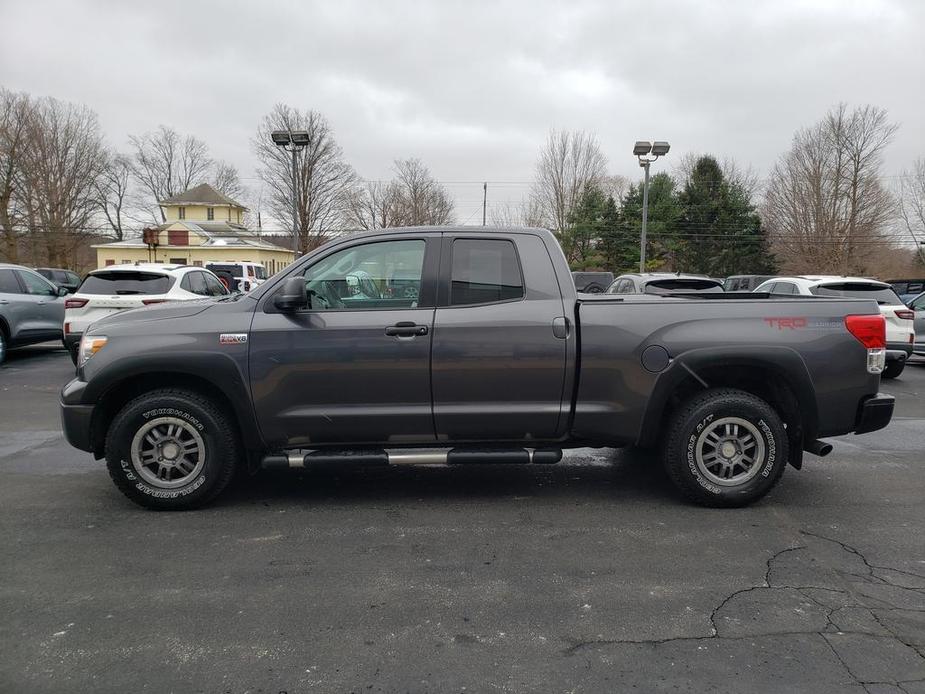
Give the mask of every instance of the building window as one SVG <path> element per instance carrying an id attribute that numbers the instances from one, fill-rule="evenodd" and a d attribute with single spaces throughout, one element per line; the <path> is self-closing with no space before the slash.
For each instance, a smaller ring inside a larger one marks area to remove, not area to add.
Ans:
<path id="1" fill-rule="evenodd" d="M 130 260 L 124 259 L 121 262 L 121 264 L 130 264 L 131 262 Z"/>
<path id="2" fill-rule="evenodd" d="M 186 258 L 170 258 L 170 261 L 169 259 L 170 264 L 185 265 L 186 263 Z"/>
<path id="3" fill-rule="evenodd" d="M 202 261 L 200 260 L 194 260 L 192 264 L 197 267 L 202 267 Z"/>
<path id="4" fill-rule="evenodd" d="M 229 206 L 228 211 L 228 217 L 227 221 L 229 221 L 229 223 L 232 219 L 231 213 L 231 209 Z"/>
<path id="5" fill-rule="evenodd" d="M 185 207 L 182 206 L 178 208 L 178 218 L 181 220 L 185 220 L 186 212 Z"/>
<path id="6" fill-rule="evenodd" d="M 115 260 L 113 259 L 106 259 L 105 262 L 105 266 L 110 266 L 115 265 Z"/>
<path id="7" fill-rule="evenodd" d="M 179 229 L 177 230 L 168 230 L 168 245 L 173 246 L 189 246 L 189 232 L 185 229 Z"/>
<path id="8" fill-rule="evenodd" d="M 207 210 L 207 220 L 211 221 L 214 220 L 214 208 L 212 207 L 208 207 Z"/>

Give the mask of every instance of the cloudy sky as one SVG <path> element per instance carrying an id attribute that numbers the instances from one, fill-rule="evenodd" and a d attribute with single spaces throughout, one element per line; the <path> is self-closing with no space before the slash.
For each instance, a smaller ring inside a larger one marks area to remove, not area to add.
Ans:
<path id="1" fill-rule="evenodd" d="M 255 168 L 249 142 L 260 118 L 278 101 L 323 112 L 331 122 L 347 158 L 364 178 L 388 179 L 392 160 L 412 156 L 423 159 L 457 196 L 459 221 L 469 221 L 480 206 L 481 186 L 470 182 L 489 180 L 492 204 L 519 199 L 531 178 L 538 150 L 549 127 L 595 131 L 615 173 L 638 176 L 630 150 L 635 139 L 669 139 L 674 160 L 687 151 L 734 157 L 763 175 L 789 143 L 795 129 L 813 122 L 838 101 L 882 105 L 902 127 L 885 169 L 893 176 L 925 153 L 925 1 L 794 0 L 657 2 L 548 2 L 354 1 L 302 2 L 92 1 L 0 0 L 0 86 L 83 103 L 96 110 L 111 143 L 125 148 L 127 135 L 167 124 L 206 140 L 214 156 L 236 163 L 248 184 Z"/>

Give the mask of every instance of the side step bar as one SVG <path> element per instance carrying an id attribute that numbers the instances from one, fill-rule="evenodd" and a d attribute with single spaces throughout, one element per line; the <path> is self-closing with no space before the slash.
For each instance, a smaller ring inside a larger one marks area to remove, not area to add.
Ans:
<path id="1" fill-rule="evenodd" d="M 421 448 L 417 449 L 354 449 L 295 451 L 264 456 L 260 466 L 265 469 L 283 469 L 346 465 L 363 465 L 367 466 L 388 465 L 404 466 L 409 465 L 503 464 L 554 464 L 562 459 L 562 450 L 557 448 L 544 448 L 540 449 L 524 448 L 511 449 L 463 448 L 442 449 L 438 448 Z"/>

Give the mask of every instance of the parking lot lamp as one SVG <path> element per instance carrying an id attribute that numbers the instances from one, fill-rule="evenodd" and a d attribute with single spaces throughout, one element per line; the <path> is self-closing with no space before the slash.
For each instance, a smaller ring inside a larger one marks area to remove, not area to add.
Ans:
<path id="1" fill-rule="evenodd" d="M 292 232 L 293 238 L 292 245 L 294 253 L 297 257 L 299 252 L 298 231 L 299 226 L 298 219 L 298 197 L 299 193 L 297 156 L 299 151 L 311 143 L 308 131 L 290 131 L 273 131 L 270 136 L 274 144 L 291 153 L 292 161 L 292 200 L 293 222 Z"/>
<path id="2" fill-rule="evenodd" d="M 646 141 L 637 141 L 634 146 L 633 153 L 638 159 L 639 165 L 645 169 L 644 179 L 641 236 L 640 245 L 640 273 L 645 272 L 647 223 L 648 206 L 649 172 L 650 164 L 660 157 L 666 155 L 670 148 L 669 142 L 657 141 L 653 143 Z"/>

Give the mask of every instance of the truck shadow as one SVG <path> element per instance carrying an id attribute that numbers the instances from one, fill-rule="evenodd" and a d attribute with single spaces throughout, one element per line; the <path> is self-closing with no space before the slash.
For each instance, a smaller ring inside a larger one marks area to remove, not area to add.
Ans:
<path id="1" fill-rule="evenodd" d="M 254 477 L 241 479 L 218 500 L 217 506 L 248 504 L 304 503 L 341 505 L 345 504 L 388 501 L 425 501 L 508 500 L 511 496 L 524 497 L 607 499 L 626 499 L 636 501 L 676 499 L 674 491 L 663 472 L 656 453 L 649 451 L 603 449 L 589 457 L 573 456 L 556 465 L 461 465 L 446 467 L 331 467 L 301 471 L 263 472 Z"/>

